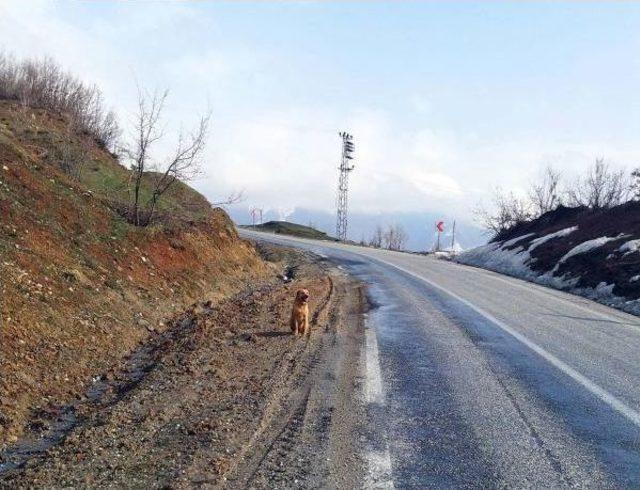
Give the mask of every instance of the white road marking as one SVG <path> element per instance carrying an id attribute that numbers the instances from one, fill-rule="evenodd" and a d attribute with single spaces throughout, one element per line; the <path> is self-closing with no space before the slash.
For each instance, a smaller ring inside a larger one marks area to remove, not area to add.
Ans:
<path id="1" fill-rule="evenodd" d="M 540 346 L 489 313 L 453 292 L 428 279 L 402 267 L 378 258 L 373 258 L 414 277 L 445 293 L 478 313 L 523 344 L 578 383 L 614 410 L 626 418 L 636 426 L 640 428 L 640 413 L 627 405 L 622 400 L 611 394 Z"/>
<path id="2" fill-rule="evenodd" d="M 382 406 L 385 404 L 385 398 L 380 367 L 378 346 L 376 334 L 374 329 L 367 325 L 365 332 L 365 372 L 364 395 L 366 403 Z M 364 456 L 367 462 L 368 468 L 368 472 L 365 484 L 365 488 L 387 489 L 391 489 L 395 488 L 392 478 L 392 469 L 390 453 L 386 441 L 383 450 L 366 450 Z"/>
<path id="3" fill-rule="evenodd" d="M 367 476 L 364 487 L 366 488 L 381 489 L 394 489 L 395 487 L 392 479 L 390 454 L 387 448 L 385 451 L 370 451 L 365 455 L 368 463 L 369 473 Z"/>
<path id="4" fill-rule="evenodd" d="M 365 399 L 367 403 L 376 403 L 382 405 L 384 404 L 384 397 L 380 367 L 379 362 L 379 355 L 376 334 L 375 330 L 368 327 L 365 332 L 366 342 L 366 365 L 365 388 Z"/>

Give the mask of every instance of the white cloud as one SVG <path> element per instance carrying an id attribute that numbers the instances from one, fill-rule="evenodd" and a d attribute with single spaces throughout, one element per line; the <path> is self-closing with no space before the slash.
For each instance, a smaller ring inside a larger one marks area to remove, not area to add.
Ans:
<path id="1" fill-rule="evenodd" d="M 342 119 L 336 114 L 299 109 L 285 113 L 279 112 L 257 117 L 252 122 L 240 122 L 221 130 L 211 142 L 208 174 L 216 177 L 198 184 L 208 193 L 228 193 L 234 188 L 244 188 L 251 204 L 268 208 L 289 208 L 297 206 L 314 209 L 332 210 L 334 206 L 340 154 L 340 139 L 335 131 L 327 128 L 337 127 L 335 121 Z M 440 202 L 448 202 L 463 196 L 465 191 L 458 182 L 432 161 L 435 157 L 414 151 L 427 134 L 435 142 L 432 131 L 424 130 L 399 137 L 392 131 L 388 116 L 381 112 L 361 110 L 343 119 L 351 121 L 346 129 L 354 134 L 356 149 L 355 169 L 351 174 L 350 206 L 352 210 L 374 212 L 437 208 Z"/>
<path id="2" fill-rule="evenodd" d="M 74 9 L 92 9 L 94 5 L 42 1 L 22 2 L 0 2 L 0 46 L 20 56 L 50 55 L 82 78 L 100 85 L 109 104 L 117 108 L 125 125 L 134 104 L 134 74 L 145 87 L 172 88 L 167 110 L 168 132 L 173 136 L 183 123 L 187 128 L 210 103 L 213 110 L 213 128 L 207 152 L 206 177 L 195 184 L 213 201 L 235 190 L 246 189 L 247 203 L 277 210 L 285 216 L 296 206 L 333 211 L 340 150 L 337 132 L 344 129 L 354 134 L 356 149 L 355 169 L 351 176 L 350 208 L 356 211 L 444 211 L 469 216 L 471 208 L 497 184 L 522 194 L 528 181 L 544 163 L 554 163 L 570 176 L 582 170 L 599 155 L 627 167 L 640 161 L 640 150 L 634 145 L 621 146 L 612 140 L 593 141 L 553 134 L 540 127 L 530 134 L 511 132 L 493 133 L 485 128 L 493 115 L 488 113 L 465 129 L 436 120 L 437 99 L 413 91 L 396 105 L 412 112 L 411 122 L 406 122 L 402 110 L 382 109 L 369 99 L 365 103 L 355 96 L 354 108 L 318 94 L 318 99 L 279 100 L 274 94 L 289 87 L 279 80 L 304 84 L 308 75 L 272 45 L 233 43 L 220 34 L 224 29 L 213 15 L 199 16 L 199 7 L 189 3 L 155 4 L 115 4 L 118 22 L 96 15 L 73 18 Z"/>

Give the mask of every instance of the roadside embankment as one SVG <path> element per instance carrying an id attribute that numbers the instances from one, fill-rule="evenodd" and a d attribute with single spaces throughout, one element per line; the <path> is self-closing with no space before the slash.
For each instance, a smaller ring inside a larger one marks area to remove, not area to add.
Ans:
<path id="1" fill-rule="evenodd" d="M 147 227 L 132 226 L 118 212 L 118 205 L 127 201 L 130 171 L 86 135 L 74 132 L 65 116 L 0 100 L 0 450 L 18 440 L 29 420 L 37 419 L 39 413 L 71 402 L 82 394 L 92 379 L 109 369 L 139 345 L 166 329 L 170 319 L 197 301 L 219 301 L 273 274 L 251 245 L 239 238 L 225 211 L 212 208 L 204 197 L 179 181 L 164 199 L 157 222 Z M 78 155 L 78 174 L 70 175 L 63 170 L 64 157 Z"/>
<path id="2" fill-rule="evenodd" d="M 488 244 L 457 255 L 454 259 L 461 263 L 492 270 L 583 296 L 640 316 L 640 202 L 633 201 L 610 209 L 590 210 L 583 208 L 558 208 L 531 222 L 522 223 L 501 234 Z"/>

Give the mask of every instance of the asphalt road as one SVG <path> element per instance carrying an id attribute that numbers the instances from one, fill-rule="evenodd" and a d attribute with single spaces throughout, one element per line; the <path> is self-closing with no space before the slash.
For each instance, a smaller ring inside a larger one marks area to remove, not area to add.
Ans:
<path id="1" fill-rule="evenodd" d="M 640 319 L 584 299 L 490 272 L 427 257 L 243 231 L 242 236 L 307 249 L 327 257 L 367 284 L 371 309 L 367 315 L 362 397 L 367 414 L 359 447 L 368 463 L 367 487 L 490 488 L 640 488 Z"/>

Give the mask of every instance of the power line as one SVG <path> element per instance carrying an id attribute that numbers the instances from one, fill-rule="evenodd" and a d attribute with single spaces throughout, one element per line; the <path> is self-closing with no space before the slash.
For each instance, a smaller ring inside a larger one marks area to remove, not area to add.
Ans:
<path id="1" fill-rule="evenodd" d="M 349 174 L 354 168 L 350 161 L 352 160 L 355 149 L 353 141 L 353 136 L 345 132 L 342 132 L 338 134 L 342 139 L 342 156 L 341 158 L 337 198 L 336 237 L 341 241 L 345 241 L 347 237 L 348 213 L 347 215 L 348 201 L 348 178 Z"/>

